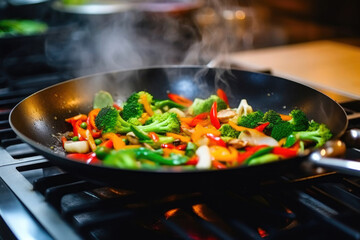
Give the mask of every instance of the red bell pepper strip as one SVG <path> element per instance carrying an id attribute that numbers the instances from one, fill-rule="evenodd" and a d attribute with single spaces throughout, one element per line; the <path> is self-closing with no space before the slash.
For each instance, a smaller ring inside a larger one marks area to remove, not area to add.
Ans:
<path id="1" fill-rule="evenodd" d="M 193 118 L 189 125 L 190 127 L 194 127 L 200 122 L 208 118 L 209 114 L 209 113 L 206 112 L 204 113 L 199 114 Z"/>
<path id="2" fill-rule="evenodd" d="M 210 112 L 210 120 L 213 126 L 217 129 L 219 129 L 221 126 L 219 121 L 217 117 L 217 102 L 215 101 L 212 106 Z"/>
<path id="3" fill-rule="evenodd" d="M 260 145 L 252 147 L 247 147 L 245 148 L 245 152 L 241 152 L 241 153 L 239 152 L 237 161 L 238 161 L 239 165 L 240 164 L 244 163 L 247 159 L 257 151 L 263 148 L 268 147 L 267 145 Z"/>
<path id="4" fill-rule="evenodd" d="M 114 103 L 113 102 L 113 107 L 117 109 L 118 110 L 122 110 L 122 109 L 118 104 Z"/>
<path id="5" fill-rule="evenodd" d="M 222 99 L 229 107 L 229 103 L 228 98 L 224 90 L 223 90 L 219 88 L 217 91 L 217 94 L 220 99 Z"/>
<path id="6" fill-rule="evenodd" d="M 224 164 L 218 161 L 214 160 L 213 162 L 212 160 L 212 166 L 217 169 L 224 169 L 228 167 Z"/>
<path id="7" fill-rule="evenodd" d="M 154 142 L 158 142 L 159 140 L 159 136 L 154 132 L 149 132 L 148 135 Z"/>
<path id="8" fill-rule="evenodd" d="M 161 144 L 161 148 L 165 148 L 174 149 L 175 147 L 175 145 L 169 143 L 167 144 Z"/>
<path id="9" fill-rule="evenodd" d="M 61 139 L 62 145 L 64 148 L 64 144 L 67 140 L 65 136 L 62 136 Z"/>
<path id="10" fill-rule="evenodd" d="M 264 123 L 254 128 L 254 129 L 259 131 L 262 132 L 263 132 L 266 127 L 271 123 L 269 122 L 265 122 L 267 123 Z"/>
<path id="11" fill-rule="evenodd" d="M 200 158 L 196 155 L 195 155 L 189 159 L 186 163 L 186 165 L 196 165 L 198 163 L 199 159 Z"/>
<path id="12" fill-rule="evenodd" d="M 275 155 L 280 155 L 286 158 L 289 158 L 297 156 L 297 152 L 299 152 L 295 149 L 286 148 L 280 147 L 274 147 L 272 151 L 272 153 L 277 154 Z"/>
<path id="13" fill-rule="evenodd" d="M 175 149 L 180 150 L 186 150 L 187 146 L 187 144 L 182 144 L 175 147 L 177 148 Z"/>
<path id="14" fill-rule="evenodd" d="M 102 162 L 95 156 L 97 155 L 93 152 L 84 154 L 80 153 L 75 153 L 67 154 L 67 156 L 68 158 L 76 160 L 87 163 L 88 164 L 99 164 Z"/>
<path id="15" fill-rule="evenodd" d="M 222 137 L 215 136 L 215 135 L 211 133 L 207 133 L 206 136 L 210 141 L 211 144 L 214 145 L 218 145 L 224 147 L 226 147 L 226 143 L 220 138 Z"/>
<path id="16" fill-rule="evenodd" d="M 168 98 L 173 101 L 186 107 L 187 107 L 191 106 L 193 102 L 191 100 L 179 95 L 172 93 L 168 93 Z"/>
<path id="17" fill-rule="evenodd" d="M 108 140 L 107 140 L 100 144 L 99 146 L 103 146 L 109 148 L 113 148 L 113 143 L 111 139 L 110 139 Z"/>

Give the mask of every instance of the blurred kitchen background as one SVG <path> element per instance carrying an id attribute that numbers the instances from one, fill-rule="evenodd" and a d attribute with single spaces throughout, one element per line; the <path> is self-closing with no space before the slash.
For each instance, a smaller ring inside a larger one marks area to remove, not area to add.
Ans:
<path id="1" fill-rule="evenodd" d="M 275 49 L 305 43 L 325 43 L 327 47 L 314 55 L 318 56 L 340 48 L 340 54 L 357 52 L 351 59 L 347 59 L 345 65 L 360 56 L 358 47 L 360 43 L 360 2 L 356 0 L 344 0 L 340 2 L 333 0 L 285 0 L 153 0 L 149 1 L 129 0 L 0 0 L 0 60 L 2 72 L 6 75 L 21 75 L 25 71 L 32 71 L 37 68 L 50 71 L 54 70 L 69 73 L 69 77 L 85 75 L 100 72 L 122 69 L 159 65 L 180 64 L 221 65 L 253 70 L 267 71 L 287 77 L 293 73 L 277 71 L 278 65 L 270 64 L 277 59 L 263 57 L 263 49 Z M 5 21 L 10 19 L 15 20 L 29 20 L 44 23 L 46 27 L 39 30 L 34 25 L 27 23 L 20 27 Z M 335 89 L 348 96 L 357 97 L 360 91 L 350 92 L 346 89 L 339 91 L 337 87 L 321 83 L 321 87 Z M 285 54 L 277 57 L 289 63 L 300 56 L 295 52 L 295 56 Z M 308 83 L 313 81 L 312 76 L 298 76 L 294 73 L 293 78 Z M 360 71 L 355 71 L 351 78 L 349 85 L 353 84 L 353 77 L 359 77 Z M 18 69 L 17 66 L 31 65 L 30 70 Z M 37 58 L 42 60 L 29 63 L 29 58 Z M 313 45 L 316 51 L 324 45 Z M 276 56 L 276 52 L 270 52 L 271 56 Z M 350 45 L 351 49 L 342 48 Z M 19 60 L 18 56 L 26 56 Z M 269 64 L 263 64 L 265 59 Z M 336 65 L 343 65 L 340 61 Z"/>

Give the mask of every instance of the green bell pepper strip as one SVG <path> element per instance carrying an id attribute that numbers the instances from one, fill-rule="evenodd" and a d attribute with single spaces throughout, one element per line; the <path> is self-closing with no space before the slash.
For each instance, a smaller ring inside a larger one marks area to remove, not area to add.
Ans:
<path id="1" fill-rule="evenodd" d="M 170 100 L 162 100 L 160 101 L 154 101 L 156 102 L 154 104 L 155 108 L 160 109 L 166 106 L 170 108 L 177 108 L 182 109 L 186 108 L 182 105 Z"/>
<path id="2" fill-rule="evenodd" d="M 296 143 L 297 139 L 295 135 L 293 134 L 292 134 L 288 136 L 284 145 L 284 147 L 290 147 L 294 145 Z"/>
<path id="3" fill-rule="evenodd" d="M 254 159 L 263 155 L 270 153 L 273 149 L 273 147 L 265 147 L 263 148 L 262 148 L 257 151 L 251 155 L 251 156 L 246 159 L 245 164 L 248 165 L 252 160 L 253 159 Z"/>
<path id="4" fill-rule="evenodd" d="M 252 159 L 248 164 L 249 166 L 262 164 L 276 161 L 280 159 L 280 156 L 272 153 L 267 153 L 269 154 L 262 155 Z"/>
<path id="5" fill-rule="evenodd" d="M 113 151 L 105 157 L 103 161 L 105 165 L 118 167 L 123 168 L 128 168 L 132 169 L 140 167 L 140 163 L 136 160 L 139 159 L 139 160 L 144 159 L 149 160 L 157 164 L 172 166 L 175 166 L 184 164 L 188 161 L 188 157 L 177 154 L 172 154 L 168 157 L 164 157 L 159 154 L 160 152 L 144 148 L 138 148 L 134 149 L 128 149 Z"/>
<path id="6" fill-rule="evenodd" d="M 135 136 L 139 138 L 140 142 L 142 140 L 149 140 L 153 142 L 153 141 L 148 134 L 137 127 L 133 125 L 130 125 L 131 132 L 132 131 L 135 135 Z"/>
<path id="7" fill-rule="evenodd" d="M 196 143 L 195 145 L 193 142 L 188 142 L 185 150 L 185 155 L 189 157 L 190 157 L 194 155 L 197 149 Z"/>

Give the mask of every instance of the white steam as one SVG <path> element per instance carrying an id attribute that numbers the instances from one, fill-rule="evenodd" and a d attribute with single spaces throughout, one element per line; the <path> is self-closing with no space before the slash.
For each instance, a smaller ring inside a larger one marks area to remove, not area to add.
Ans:
<path id="1" fill-rule="evenodd" d="M 252 27 L 253 21 L 252 10 L 247 6 L 239 6 L 236 0 L 232 3 L 219 0 L 206 1 L 204 6 L 193 11 L 178 13 L 179 14 L 133 11 L 123 12 L 101 16 L 87 16 L 83 17 L 79 28 L 66 36 L 48 38 L 46 48 L 46 53 L 50 62 L 54 64 L 62 64 L 67 63 L 68 67 L 78 69 L 78 76 L 91 73 L 153 66 L 170 65 L 207 65 L 210 61 L 220 57 L 225 59 L 229 52 L 252 48 Z"/>

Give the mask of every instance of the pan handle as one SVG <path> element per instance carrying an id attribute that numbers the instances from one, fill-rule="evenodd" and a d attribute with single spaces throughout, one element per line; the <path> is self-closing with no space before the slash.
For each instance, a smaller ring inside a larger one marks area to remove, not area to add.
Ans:
<path id="1" fill-rule="evenodd" d="M 360 176 L 360 161 L 344 159 L 342 158 L 336 158 L 339 156 L 343 156 L 346 150 L 345 143 L 340 140 L 333 140 L 327 142 L 323 147 L 315 151 L 309 155 L 309 160 L 315 164 L 322 167 L 338 171 L 339 172 L 356 176 Z"/>

